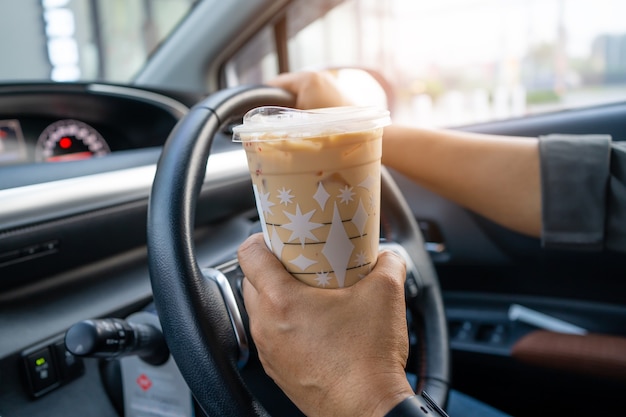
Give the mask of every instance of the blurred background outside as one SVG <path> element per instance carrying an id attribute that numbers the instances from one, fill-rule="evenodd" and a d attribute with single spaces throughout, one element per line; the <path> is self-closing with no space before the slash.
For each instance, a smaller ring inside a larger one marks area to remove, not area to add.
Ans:
<path id="1" fill-rule="evenodd" d="M 428 126 L 453 126 L 520 116 L 536 113 L 626 100 L 626 0 L 444 0 L 297 0 L 291 7 L 287 23 L 291 37 L 289 51 L 291 69 L 314 69 L 326 66 L 362 66 L 380 71 L 392 84 L 395 98 L 393 117 L 396 122 Z M 271 52 L 256 67 L 248 65 L 235 71 L 242 82 L 254 82 L 272 77 L 277 71 Z M 243 61 L 265 50 L 256 44 L 235 59 Z"/>
<path id="2" fill-rule="evenodd" d="M 90 81 L 94 80 L 127 83 L 144 64 L 150 54 L 186 14 L 197 0 L 0 0 L 0 15 L 5 17 L 0 25 L 0 81 L 38 80 L 73 81 Z"/>
<path id="3" fill-rule="evenodd" d="M 536 113 L 626 100 L 626 0 L 294 0 L 288 9 L 289 65 L 294 70 L 341 66 L 359 66 L 377 70 L 390 81 L 394 92 L 394 121 L 426 126 L 453 126 L 527 115 Z M 0 81 L 32 80 L 129 82 L 157 47 L 186 15 L 197 0 L 0 0 L 0 16 L 12 16 L 0 25 Z M 227 84 L 258 83 L 277 75 L 273 32 L 269 28 L 261 32 L 231 59 L 226 67 Z"/>

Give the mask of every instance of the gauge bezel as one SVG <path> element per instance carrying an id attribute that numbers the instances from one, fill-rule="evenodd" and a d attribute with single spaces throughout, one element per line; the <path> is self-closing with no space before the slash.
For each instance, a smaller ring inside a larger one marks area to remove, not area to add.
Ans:
<path id="1" fill-rule="evenodd" d="M 23 132 L 19 119 L 6 119 L 4 120 L 0 120 L 0 130 L 13 133 L 12 137 L 2 139 L 3 142 L 0 142 L 0 166 L 22 163 L 27 159 L 27 150 Z M 6 145 L 10 141 L 12 146 Z"/>
<path id="2" fill-rule="evenodd" d="M 38 139 L 35 148 L 35 160 L 38 162 L 53 162 L 55 149 L 59 146 L 59 141 L 63 138 L 69 136 L 73 137 L 85 145 L 90 154 L 89 158 L 108 155 L 111 151 L 110 147 L 102 135 L 92 126 L 82 121 L 74 119 L 62 119 L 54 122 L 49 125 L 43 130 Z M 70 160 L 73 158 L 69 157 L 66 159 Z M 72 152 L 65 155 L 72 155 Z"/>

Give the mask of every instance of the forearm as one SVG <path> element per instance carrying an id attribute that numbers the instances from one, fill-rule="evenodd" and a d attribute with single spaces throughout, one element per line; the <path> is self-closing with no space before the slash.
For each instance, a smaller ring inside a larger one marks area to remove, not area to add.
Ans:
<path id="1" fill-rule="evenodd" d="M 407 176 L 427 188 L 510 229 L 533 236 L 539 236 L 541 229 L 541 196 L 538 139 L 485 135 L 453 131 L 439 131 L 393 125 L 386 128 L 383 143 L 383 163 Z"/>

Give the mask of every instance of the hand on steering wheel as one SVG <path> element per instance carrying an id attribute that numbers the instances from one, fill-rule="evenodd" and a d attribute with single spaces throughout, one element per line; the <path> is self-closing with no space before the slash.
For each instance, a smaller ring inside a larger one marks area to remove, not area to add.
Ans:
<path id="1" fill-rule="evenodd" d="M 210 417 L 267 416 L 262 405 L 250 392 L 243 381 L 237 365 L 239 347 L 221 291 L 215 282 L 205 277 L 196 261 L 193 242 L 195 207 L 204 178 L 212 139 L 222 124 L 254 107 L 265 105 L 291 106 L 294 97 L 283 90 L 265 87 L 238 87 L 213 94 L 193 108 L 178 124 L 168 139 L 158 166 L 151 194 L 148 217 L 148 255 L 154 299 L 167 343 L 181 372 L 199 404 Z M 445 404 L 448 391 L 449 351 L 445 318 L 440 290 L 432 263 L 425 250 L 420 232 L 404 199 L 388 172 L 382 169 L 381 236 L 400 245 L 411 260 L 410 277 L 418 290 L 407 297 L 407 305 L 412 311 L 417 328 L 420 370 L 413 370 L 419 377 L 418 391 L 425 389 L 440 404 Z M 387 312 L 392 316 L 398 316 L 401 305 L 397 282 L 388 276 L 362 291 L 366 294 L 379 286 L 389 290 L 390 300 L 396 300 L 398 305 Z M 395 378 L 401 357 L 391 357 L 389 364 L 401 393 L 406 385 Z M 280 380 L 289 396 L 301 389 L 286 380 Z M 335 295 L 324 295 L 322 299 L 337 297 L 350 292 L 359 293 L 359 288 L 341 292 L 321 289 Z M 381 267 L 386 268 L 386 261 L 393 263 L 391 255 L 384 255 Z M 357 332 L 348 336 L 348 343 L 358 341 Z M 384 333 L 387 329 L 377 327 L 373 331 Z M 337 335 L 329 335 L 330 339 L 338 343 Z M 268 371 L 277 377 L 277 372 L 269 367 Z M 359 296 L 350 300 L 358 305 Z M 263 287 L 257 278 L 258 290 Z M 368 305 L 363 304 L 357 307 L 367 309 Z M 307 360 L 294 355 L 295 360 Z M 388 350 L 379 353 L 384 357 Z M 279 305 L 285 301 L 275 300 Z M 381 271 L 383 277 L 389 273 Z M 375 384 L 373 376 L 369 382 Z"/>
<path id="2" fill-rule="evenodd" d="M 243 243 L 238 254 L 240 265 L 247 278 L 243 281 L 244 300 L 250 320 L 250 327 L 263 367 L 268 374 L 307 416 L 344 415 L 383 415 L 403 399 L 414 394 L 404 374 L 409 348 L 404 295 L 405 266 L 403 258 L 389 250 L 381 253 L 374 269 L 367 277 L 353 286 L 332 290 L 311 287 L 293 278 L 267 248 L 261 234 L 255 234 Z"/>

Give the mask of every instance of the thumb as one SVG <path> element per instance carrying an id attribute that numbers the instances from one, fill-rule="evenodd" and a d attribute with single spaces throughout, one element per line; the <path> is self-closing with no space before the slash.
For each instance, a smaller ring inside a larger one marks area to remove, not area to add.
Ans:
<path id="1" fill-rule="evenodd" d="M 404 283 L 406 279 L 406 263 L 404 258 L 393 251 L 385 250 L 379 254 L 378 259 L 374 268 L 366 277 L 367 280 L 376 281 L 373 285 L 378 285 L 384 287 L 379 289 L 387 291 L 392 290 L 395 292 L 404 292 Z"/>
<path id="2" fill-rule="evenodd" d="M 300 283 L 292 275 L 288 273 L 282 264 L 276 257 L 267 247 L 261 233 L 257 233 L 247 238 L 240 246 L 238 250 L 238 258 L 242 271 L 252 286 L 260 293 L 272 286 L 278 285 L 283 287 Z"/>

